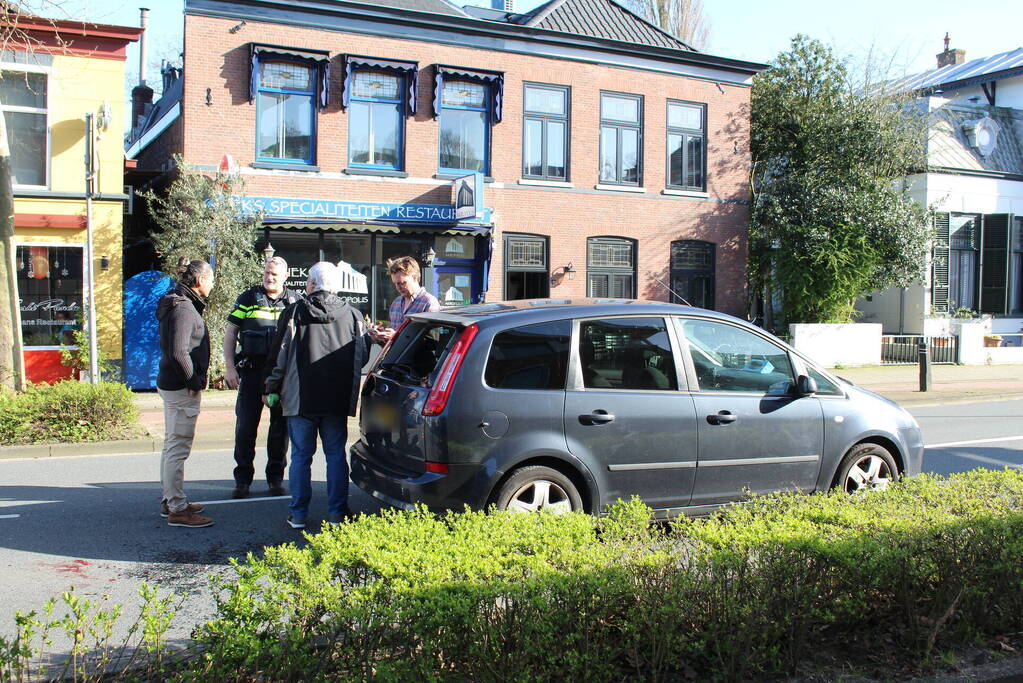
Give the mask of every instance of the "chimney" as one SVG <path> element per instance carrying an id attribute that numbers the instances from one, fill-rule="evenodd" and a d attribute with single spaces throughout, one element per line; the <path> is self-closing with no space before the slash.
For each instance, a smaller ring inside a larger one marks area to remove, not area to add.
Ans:
<path id="1" fill-rule="evenodd" d="M 142 32 L 140 43 L 139 83 L 132 91 L 132 117 L 131 121 L 133 131 L 140 125 L 153 101 L 154 90 L 146 85 L 146 77 L 145 79 L 147 54 L 146 47 L 146 31 L 149 8 L 140 8 L 140 25 Z"/>
<path id="2" fill-rule="evenodd" d="M 946 66 L 961 64 L 965 62 L 965 50 L 959 49 L 949 49 L 950 39 L 947 32 L 944 39 L 944 51 L 936 55 L 938 68 L 942 68 Z"/>

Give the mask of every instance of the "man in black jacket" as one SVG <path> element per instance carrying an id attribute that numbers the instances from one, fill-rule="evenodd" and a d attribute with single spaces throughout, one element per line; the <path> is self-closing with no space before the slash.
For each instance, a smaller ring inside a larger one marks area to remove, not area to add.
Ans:
<path id="1" fill-rule="evenodd" d="M 263 408 L 261 399 L 267 370 L 266 365 L 272 339 L 280 315 L 286 307 L 298 301 L 299 295 L 285 286 L 288 274 L 288 265 L 281 257 L 273 257 L 265 262 L 262 283 L 243 292 L 229 315 L 224 337 L 223 350 L 226 368 L 226 383 L 231 389 L 238 388 L 235 410 L 236 419 L 234 455 L 236 466 L 233 472 L 235 483 L 231 498 L 247 498 L 254 475 L 254 463 L 257 432 Z M 286 463 L 287 441 L 287 424 L 278 405 L 269 410 L 266 475 L 269 496 L 284 496 L 282 482 Z M 236 356 L 236 347 L 240 341 L 240 354 Z"/>
<path id="2" fill-rule="evenodd" d="M 338 523 L 351 514 L 347 504 L 349 472 L 346 456 L 347 418 L 355 415 L 362 369 L 366 356 L 366 330 L 361 313 L 336 296 L 341 281 L 337 266 L 328 262 L 318 262 L 310 269 L 306 288 L 307 298 L 285 310 L 278 323 L 276 361 L 266 381 L 264 402 L 271 407 L 279 401 L 287 419 L 291 446 L 289 481 L 291 492 L 290 514 L 287 521 L 295 529 L 305 528 L 311 494 L 311 463 L 319 435 L 327 463 L 328 522 Z"/>
<path id="3" fill-rule="evenodd" d="M 181 259 L 178 266 L 179 282 L 158 303 L 156 314 L 159 324 L 161 356 L 156 386 L 164 404 L 165 436 L 161 459 L 161 477 L 162 489 L 161 514 L 168 518 L 169 526 L 190 527 L 205 527 L 213 524 L 213 519 L 198 515 L 203 509 L 202 505 L 188 503 L 183 490 L 184 461 L 189 457 L 201 404 L 201 391 L 205 388 L 210 360 L 210 344 L 208 331 L 202 315 L 214 281 L 213 269 L 206 261 Z"/>

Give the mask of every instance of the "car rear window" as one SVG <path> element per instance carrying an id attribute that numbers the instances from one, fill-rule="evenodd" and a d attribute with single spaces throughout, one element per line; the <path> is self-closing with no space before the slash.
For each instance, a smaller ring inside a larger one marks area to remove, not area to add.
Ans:
<path id="1" fill-rule="evenodd" d="M 486 383 L 489 387 L 507 389 L 564 390 L 566 380 L 572 325 L 571 321 L 566 320 L 524 326 L 504 331 L 496 335 L 492 344 L 485 372 Z"/>
<path id="2" fill-rule="evenodd" d="M 445 323 L 428 322 L 424 323 L 409 322 L 394 340 L 378 364 L 376 370 L 380 375 L 408 384 L 430 387 L 452 341 L 463 328 L 459 326 Z"/>

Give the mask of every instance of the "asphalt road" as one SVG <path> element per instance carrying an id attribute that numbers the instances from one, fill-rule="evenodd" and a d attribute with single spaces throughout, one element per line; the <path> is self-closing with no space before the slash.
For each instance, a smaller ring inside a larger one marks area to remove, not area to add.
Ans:
<path id="1" fill-rule="evenodd" d="M 186 489 L 192 502 L 203 502 L 216 525 L 203 529 L 171 528 L 159 514 L 158 454 L 74 456 L 70 445 L 68 457 L 0 461 L 0 636 L 13 634 L 15 610 L 41 609 L 46 600 L 73 586 L 77 594 L 91 600 L 135 606 L 138 586 L 143 580 L 187 597 L 171 631 L 172 640 L 188 638 L 191 626 L 213 615 L 214 607 L 208 587 L 209 574 L 230 575 L 229 558 L 260 552 L 263 547 L 288 542 L 302 543 L 301 534 L 286 525 L 288 498 L 264 498 L 265 482 L 256 479 L 249 500 L 230 501 L 233 460 L 229 450 L 195 452 L 186 464 Z M 923 426 L 927 447 L 924 470 L 944 475 L 977 467 L 1023 467 L 1023 400 L 918 407 L 911 410 Z M 309 528 L 315 528 L 326 514 L 323 459 L 314 459 L 314 489 Z M 350 505 L 357 511 L 372 513 L 381 506 L 352 485 Z"/>

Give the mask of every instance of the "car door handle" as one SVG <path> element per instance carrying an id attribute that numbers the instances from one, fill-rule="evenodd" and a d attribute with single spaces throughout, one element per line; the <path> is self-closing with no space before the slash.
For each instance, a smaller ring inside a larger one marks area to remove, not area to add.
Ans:
<path id="1" fill-rule="evenodd" d="M 733 423 L 737 420 L 737 416 L 727 411 L 720 411 L 720 413 L 708 415 L 707 418 L 708 423 L 715 425 L 720 425 Z"/>
<path id="2" fill-rule="evenodd" d="M 591 413 L 578 416 L 582 423 L 596 424 L 608 423 L 615 420 L 615 415 L 602 410 L 598 410 Z"/>

